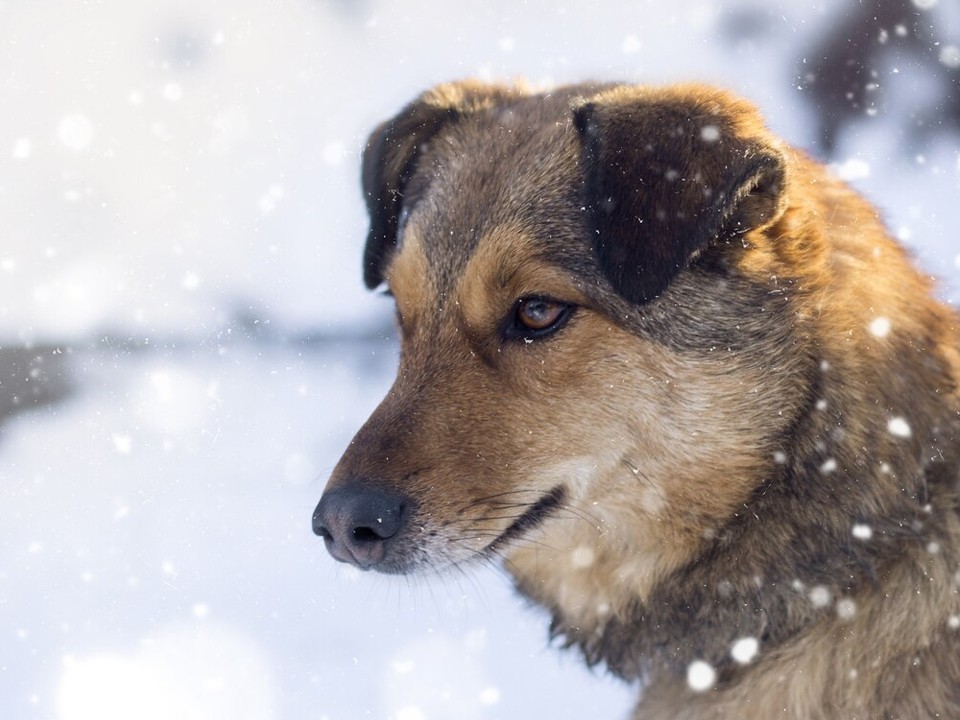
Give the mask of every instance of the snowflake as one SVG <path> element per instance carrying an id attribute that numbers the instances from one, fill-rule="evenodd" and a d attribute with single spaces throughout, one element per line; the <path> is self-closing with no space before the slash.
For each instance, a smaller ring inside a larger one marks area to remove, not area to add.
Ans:
<path id="1" fill-rule="evenodd" d="M 594 563 L 595 557 L 593 550 L 586 546 L 578 546 L 571 552 L 570 561 L 573 567 L 580 569 L 588 567 Z"/>
<path id="2" fill-rule="evenodd" d="M 716 681 L 716 670 L 707 662 L 701 660 L 697 660 L 688 665 L 687 676 L 687 681 L 690 688 L 696 692 L 703 692 L 712 688 Z"/>
<path id="3" fill-rule="evenodd" d="M 759 647 L 759 641 L 753 637 L 745 637 L 739 639 L 733 643 L 730 653 L 733 659 L 740 664 L 748 664 L 755 658 L 758 653 Z"/>
<path id="4" fill-rule="evenodd" d="M 58 126 L 57 137 L 64 146 L 71 150 L 78 151 L 86 149 L 91 145 L 94 135 L 94 127 L 92 122 L 85 116 L 78 114 L 73 114 L 63 118 Z"/>
<path id="5" fill-rule="evenodd" d="M 902 438 L 909 438 L 911 435 L 911 428 L 907 421 L 902 417 L 892 417 L 888 422 L 887 429 L 893 435 Z"/>
<path id="6" fill-rule="evenodd" d="M 21 137 L 16 140 L 12 148 L 12 152 L 11 152 L 13 159 L 22 160 L 29 158 L 32 152 L 32 144 L 29 138 L 25 137 Z"/>
<path id="7" fill-rule="evenodd" d="M 891 324 L 888 318 L 881 316 L 871 321 L 868 326 L 869 332 L 874 336 L 878 338 L 885 338 L 889 333 L 891 329 Z"/>
<path id="8" fill-rule="evenodd" d="M 855 617 L 857 609 L 854 601 L 848 598 L 845 598 L 838 601 L 836 607 L 836 611 L 839 618 L 846 621 L 853 619 Z"/>
<path id="9" fill-rule="evenodd" d="M 707 142 L 714 142 L 720 139 L 720 129 L 714 125 L 705 125 L 701 130 L 701 139 Z"/>
<path id="10" fill-rule="evenodd" d="M 817 608 L 823 608 L 830 604 L 831 598 L 831 593 L 829 589 L 821 584 L 810 589 L 808 596 L 812 605 Z"/>
<path id="11" fill-rule="evenodd" d="M 960 47 L 953 45 L 946 45 L 940 50 L 939 57 L 940 62 L 947 67 L 953 69 L 960 68 Z"/>

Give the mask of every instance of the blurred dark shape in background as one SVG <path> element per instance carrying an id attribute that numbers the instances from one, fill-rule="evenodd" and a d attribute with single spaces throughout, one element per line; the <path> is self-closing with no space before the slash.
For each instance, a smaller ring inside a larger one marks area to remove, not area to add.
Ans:
<path id="1" fill-rule="evenodd" d="M 821 151 L 833 154 L 842 130 L 856 123 L 867 121 L 878 114 L 887 97 L 890 76 L 909 67 L 911 78 L 921 78 L 932 86 L 933 100 L 896 108 L 903 118 L 907 150 L 923 145 L 934 135 L 944 131 L 960 132 L 960 59 L 957 55 L 958 39 L 948 37 L 944 16 L 937 14 L 936 0 L 854 0 L 836 25 L 800 62 L 798 73 L 801 88 L 813 104 L 820 123 L 818 135 Z"/>
<path id="2" fill-rule="evenodd" d="M 27 347 L 0 347 L 0 427 L 11 416 L 20 412 L 59 401 L 69 394 L 71 389 L 64 366 L 67 353 L 54 346 Z"/>

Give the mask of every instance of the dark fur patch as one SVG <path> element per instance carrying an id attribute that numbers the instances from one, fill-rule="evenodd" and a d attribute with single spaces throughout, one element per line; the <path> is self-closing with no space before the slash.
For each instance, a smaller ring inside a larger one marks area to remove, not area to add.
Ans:
<path id="1" fill-rule="evenodd" d="M 587 103 L 575 110 L 574 121 L 583 141 L 584 191 L 595 250 L 606 275 L 618 292 L 634 303 L 648 302 L 659 295 L 692 258 L 711 243 L 730 240 L 773 221 L 778 217 L 783 178 L 782 159 L 773 149 L 738 137 L 725 116 L 708 108 L 691 107 L 690 103 L 629 98 L 612 102 Z"/>

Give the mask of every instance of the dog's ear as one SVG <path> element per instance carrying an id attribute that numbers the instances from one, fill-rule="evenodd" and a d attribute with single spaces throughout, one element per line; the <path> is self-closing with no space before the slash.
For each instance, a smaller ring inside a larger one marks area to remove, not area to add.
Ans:
<path id="1" fill-rule="evenodd" d="M 434 106 L 418 100 L 405 108 L 400 114 L 377 127 L 369 137 L 362 158 L 362 186 L 370 222 L 363 260 L 363 275 L 366 286 L 373 290 L 382 280 L 382 268 L 385 257 L 396 242 L 405 185 L 415 167 L 420 148 L 444 125 L 457 117 L 454 108 Z"/>
<path id="2" fill-rule="evenodd" d="M 647 89 L 618 88 L 575 107 L 574 121 L 581 138 L 585 196 L 593 242 L 603 272 L 620 294 L 635 303 L 649 302 L 663 292 L 675 276 L 711 243 L 729 241 L 752 230 L 763 229 L 777 220 L 785 209 L 785 160 L 766 135 L 755 109 L 726 95 L 690 91 L 671 94 Z"/>
<path id="3" fill-rule="evenodd" d="M 375 288 L 383 280 L 383 264 L 397 241 L 406 185 L 416 168 L 418 157 L 424 145 L 445 126 L 455 122 L 465 115 L 527 93 L 523 88 L 496 85 L 473 81 L 466 81 L 438 86 L 419 97 L 396 116 L 377 127 L 369 137 L 362 156 L 362 186 L 370 220 L 370 227 L 364 254 L 363 268 L 364 282 L 368 288 Z"/>

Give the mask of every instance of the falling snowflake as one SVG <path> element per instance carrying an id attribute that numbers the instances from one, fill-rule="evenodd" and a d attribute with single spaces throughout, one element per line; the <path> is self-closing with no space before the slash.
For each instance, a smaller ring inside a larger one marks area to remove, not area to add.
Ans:
<path id="1" fill-rule="evenodd" d="M 853 524 L 852 533 L 853 537 L 860 540 L 871 540 L 873 533 L 872 528 L 865 524 L 859 523 L 854 525 Z"/>
<path id="2" fill-rule="evenodd" d="M 264 194 L 259 198 L 258 206 L 261 213 L 265 215 L 272 213 L 277 207 L 284 194 L 284 189 L 278 183 L 270 186 Z"/>
<path id="3" fill-rule="evenodd" d="M 889 333 L 891 329 L 891 324 L 888 318 L 881 316 L 871 321 L 868 327 L 870 333 L 877 338 L 885 338 Z"/>
<path id="4" fill-rule="evenodd" d="M 176 102 L 183 98 L 183 91 L 182 86 L 174 82 L 170 82 L 163 87 L 162 94 L 163 98 L 169 102 Z"/>
<path id="5" fill-rule="evenodd" d="M 624 40 L 621 47 L 622 52 L 626 54 L 633 54 L 638 52 L 641 50 L 642 46 L 638 38 L 634 35 L 628 35 Z"/>
<path id="6" fill-rule="evenodd" d="M 713 125 L 706 125 L 701 130 L 701 139 L 707 142 L 714 142 L 719 140 L 721 134 L 719 128 Z"/>
<path id="7" fill-rule="evenodd" d="M 333 166 L 341 165 L 349 156 L 345 146 L 342 142 L 334 141 L 326 145 L 323 150 L 322 155 L 323 161 L 326 165 Z"/>
<path id="8" fill-rule="evenodd" d="M 945 66 L 952 69 L 960 68 L 960 47 L 953 45 L 946 45 L 940 50 L 939 57 L 940 62 Z"/>
<path id="9" fill-rule="evenodd" d="M 92 122 L 85 116 L 78 114 L 72 114 L 63 118 L 58 126 L 57 137 L 64 146 L 73 151 L 80 151 L 88 148 L 92 143 L 94 135 L 94 127 Z"/>
<path id="10" fill-rule="evenodd" d="M 595 555 L 592 549 L 586 546 L 578 546 L 571 552 L 570 559 L 571 565 L 575 568 L 582 569 L 590 566 L 594 563 Z"/>
<path id="11" fill-rule="evenodd" d="M 21 137 L 16 140 L 12 148 L 12 157 L 17 160 L 24 160 L 30 157 L 32 150 L 32 144 L 29 138 Z"/>
<path id="12" fill-rule="evenodd" d="M 909 438 L 911 435 L 911 430 L 910 426 L 904 418 L 898 416 L 890 419 L 887 425 L 888 431 L 894 436 L 902 438 Z"/>
<path id="13" fill-rule="evenodd" d="M 830 164 L 829 168 L 836 176 L 845 181 L 854 181 L 863 179 L 870 176 L 870 165 L 864 160 L 857 158 L 852 158 L 840 163 Z"/>
<path id="14" fill-rule="evenodd" d="M 857 610 L 855 602 L 851 599 L 845 598 L 838 601 L 836 607 L 836 611 L 838 616 L 841 620 L 848 621 L 854 618 Z"/>
<path id="15" fill-rule="evenodd" d="M 745 637 L 739 639 L 733 643 L 730 653 L 733 659 L 740 664 L 748 664 L 755 658 L 759 650 L 759 641 L 753 637 Z"/>
<path id="16" fill-rule="evenodd" d="M 696 692 L 703 692 L 712 688 L 716 681 L 716 670 L 707 662 L 701 660 L 697 660 L 688 665 L 687 676 L 687 681 L 690 688 Z"/>
<path id="17" fill-rule="evenodd" d="M 488 706 L 497 704 L 499 701 L 501 696 L 500 691 L 498 688 L 492 686 L 483 689 L 480 694 L 479 699 L 480 704 Z"/>
<path id="18" fill-rule="evenodd" d="M 831 593 L 829 589 L 821 584 L 810 589 L 808 597 L 812 605 L 817 608 L 823 608 L 830 604 L 831 600 Z"/>
<path id="19" fill-rule="evenodd" d="M 116 433 L 112 435 L 113 446 L 116 452 L 120 454 L 129 454 L 132 450 L 133 442 L 130 435 L 121 433 Z"/>
<path id="20" fill-rule="evenodd" d="M 210 614 L 210 609 L 208 604 L 203 602 L 193 604 L 192 611 L 193 616 L 198 619 L 206 619 Z"/>

